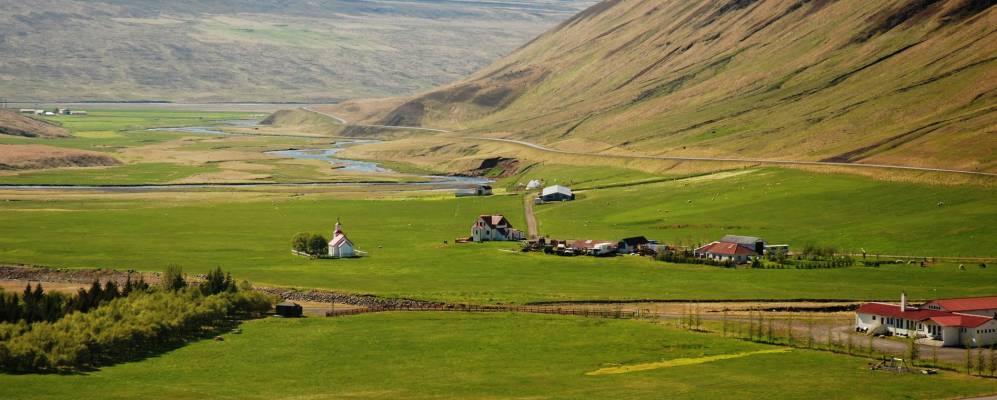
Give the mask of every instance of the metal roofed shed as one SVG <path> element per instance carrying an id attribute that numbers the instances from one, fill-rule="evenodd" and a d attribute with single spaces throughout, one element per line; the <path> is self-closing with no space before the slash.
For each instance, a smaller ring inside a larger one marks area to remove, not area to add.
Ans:
<path id="1" fill-rule="evenodd" d="M 541 193 L 537 198 L 539 203 L 542 203 L 558 201 L 567 201 L 574 200 L 575 196 L 570 188 L 559 185 L 553 185 L 543 189 Z"/>
<path id="2" fill-rule="evenodd" d="M 303 309 L 302 306 L 294 302 L 289 301 L 285 301 L 276 305 L 276 315 L 281 317 L 294 318 L 301 317 L 303 313 Z"/>

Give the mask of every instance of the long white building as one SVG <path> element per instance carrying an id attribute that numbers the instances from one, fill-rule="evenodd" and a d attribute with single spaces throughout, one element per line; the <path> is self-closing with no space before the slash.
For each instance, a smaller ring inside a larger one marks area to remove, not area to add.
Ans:
<path id="1" fill-rule="evenodd" d="M 906 296 L 902 294 L 900 304 L 878 303 L 869 303 L 861 305 L 856 311 L 856 331 L 874 334 L 882 334 L 916 338 L 922 343 L 940 346 L 985 347 L 997 344 L 997 296 L 944 299 L 930 301 L 918 307 L 908 306 Z"/>

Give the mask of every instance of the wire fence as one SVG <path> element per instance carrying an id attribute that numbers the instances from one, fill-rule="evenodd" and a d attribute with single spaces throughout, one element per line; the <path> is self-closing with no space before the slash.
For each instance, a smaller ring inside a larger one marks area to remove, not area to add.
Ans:
<path id="1" fill-rule="evenodd" d="M 380 312 L 398 311 L 421 312 L 459 312 L 482 313 L 509 312 L 566 315 L 600 318 L 625 319 L 635 319 L 653 316 L 650 312 L 638 310 L 598 310 L 582 308 L 570 308 L 543 306 L 487 306 L 443 304 L 439 305 L 429 305 L 407 306 L 388 305 L 371 307 L 337 310 L 331 310 L 326 313 L 326 317 L 335 317 Z"/>

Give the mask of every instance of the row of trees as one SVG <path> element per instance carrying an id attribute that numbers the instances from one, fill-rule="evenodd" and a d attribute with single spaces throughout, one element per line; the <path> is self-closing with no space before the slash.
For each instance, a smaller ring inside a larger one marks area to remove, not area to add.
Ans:
<path id="1" fill-rule="evenodd" d="M 319 234 L 312 234 L 304 232 L 296 234 L 292 238 L 292 249 L 297 252 L 304 253 L 315 256 L 327 254 L 328 252 L 328 240 L 323 236 Z"/>
<path id="2" fill-rule="evenodd" d="M 75 300 L 65 301 L 65 304 L 92 304 L 87 312 L 70 312 L 57 319 L 36 320 L 29 324 L 26 319 L 20 319 L 15 323 L 0 323 L 0 369 L 15 372 L 53 372 L 91 369 L 99 366 L 148 356 L 191 339 L 212 334 L 234 323 L 234 319 L 258 315 L 272 309 L 272 299 L 264 294 L 250 290 L 248 286 L 238 287 L 229 275 L 217 269 L 209 273 L 205 282 L 195 287 L 189 287 L 181 269 L 177 265 L 168 269 L 160 286 L 128 285 L 119 290 L 116 284 L 102 287 L 97 284 L 89 290 L 81 290 Z"/>
<path id="3" fill-rule="evenodd" d="M 95 280 L 89 289 L 79 288 L 75 296 L 68 295 L 58 292 L 46 292 L 40 282 L 32 289 L 31 284 L 27 284 L 22 294 L 0 292 L 0 322 L 16 322 L 23 321 L 28 324 L 36 322 L 53 322 L 72 312 L 80 312 L 85 313 L 117 298 L 128 296 L 131 292 L 148 290 L 149 286 L 143 279 L 133 282 L 129 276 L 125 285 L 120 287 L 115 281 L 109 280 L 102 286 L 100 282 Z"/>
<path id="4" fill-rule="evenodd" d="M 695 256 L 691 250 L 685 250 L 678 252 L 666 252 L 655 254 L 655 259 L 666 262 L 688 264 L 699 264 L 732 268 L 737 265 L 732 261 L 719 261 Z"/>

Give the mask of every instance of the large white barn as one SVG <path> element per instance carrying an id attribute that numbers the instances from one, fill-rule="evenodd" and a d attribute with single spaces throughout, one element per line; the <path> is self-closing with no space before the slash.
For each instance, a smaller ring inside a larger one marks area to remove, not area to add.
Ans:
<path id="1" fill-rule="evenodd" d="M 997 344 L 997 296 L 945 299 L 930 301 L 919 307 L 907 306 L 906 295 L 902 295 L 900 304 L 876 303 L 863 304 L 856 311 L 856 330 L 873 334 L 883 334 L 917 338 L 921 343 L 940 346 L 984 347 Z"/>

